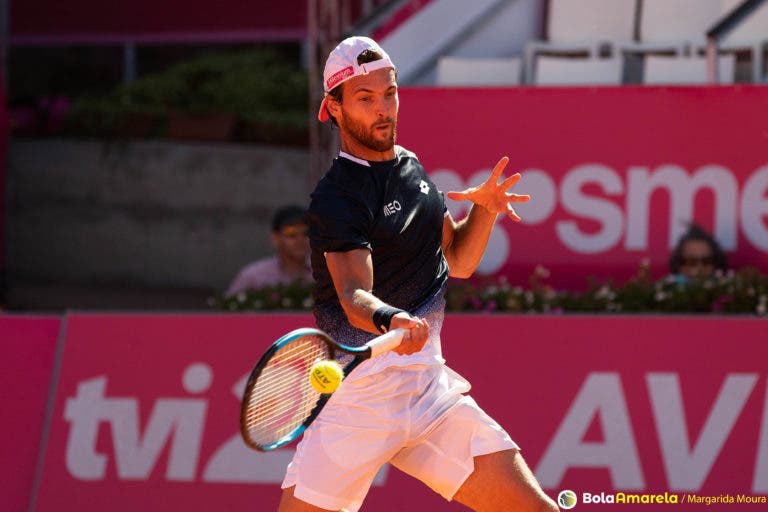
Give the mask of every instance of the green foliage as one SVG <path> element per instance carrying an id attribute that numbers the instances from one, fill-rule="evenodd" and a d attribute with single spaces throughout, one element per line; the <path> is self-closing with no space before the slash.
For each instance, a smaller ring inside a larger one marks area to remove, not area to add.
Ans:
<path id="1" fill-rule="evenodd" d="M 539 265 L 530 277 L 528 287 L 512 286 L 503 276 L 491 283 L 479 285 L 459 280 L 450 280 L 446 297 L 448 311 L 482 312 L 542 313 L 653 313 L 744 314 L 768 317 L 768 277 L 752 267 L 718 274 L 712 279 L 700 281 L 687 281 L 673 275 L 659 280 L 651 280 L 647 264 L 641 264 L 637 274 L 621 286 L 616 286 L 611 282 L 592 281 L 587 291 L 578 293 L 556 290 L 545 283 L 550 273 Z M 213 308 L 230 311 L 311 310 L 313 284 L 300 282 L 250 291 L 228 298 L 221 296 L 211 297 L 210 304 Z"/>
<path id="2" fill-rule="evenodd" d="M 104 98 L 82 98 L 75 102 L 65 121 L 66 132 L 75 135 L 119 135 L 129 116 L 148 118 L 155 128 L 152 135 L 163 135 L 168 114 L 173 111 L 201 114 L 232 114 L 243 124 L 254 123 L 261 127 L 265 126 L 279 130 L 306 130 L 308 121 L 308 87 L 307 74 L 296 65 L 292 65 L 277 53 L 269 50 L 232 53 L 209 54 L 193 60 L 180 63 L 161 73 L 143 76 L 130 83 L 121 85 Z M 264 128 L 243 130 L 252 136 L 258 136 Z"/>

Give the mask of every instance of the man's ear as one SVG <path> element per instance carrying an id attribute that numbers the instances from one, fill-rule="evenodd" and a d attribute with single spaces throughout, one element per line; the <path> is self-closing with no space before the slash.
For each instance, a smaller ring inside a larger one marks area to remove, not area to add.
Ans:
<path id="1" fill-rule="evenodd" d="M 341 103 L 330 97 L 326 103 L 326 107 L 330 115 L 335 118 L 341 115 Z"/>

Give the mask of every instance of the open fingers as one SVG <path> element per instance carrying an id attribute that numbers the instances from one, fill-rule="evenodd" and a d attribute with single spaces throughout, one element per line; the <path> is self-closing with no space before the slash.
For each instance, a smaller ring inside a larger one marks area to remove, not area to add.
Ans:
<path id="1" fill-rule="evenodd" d="M 511 219 L 516 222 L 520 222 L 522 220 L 509 203 L 507 207 L 506 215 Z"/>
<path id="2" fill-rule="evenodd" d="M 467 195 L 467 191 L 457 192 L 459 191 L 450 191 L 446 194 L 449 199 L 457 201 L 461 201 L 465 199 Z"/>
<path id="3" fill-rule="evenodd" d="M 449 199 L 457 201 L 461 201 L 466 199 L 469 197 L 470 193 L 474 191 L 476 187 L 472 187 L 464 190 L 465 191 L 450 191 L 446 194 Z"/>
<path id="4" fill-rule="evenodd" d="M 497 163 L 493 169 L 491 174 L 490 179 L 493 183 L 497 183 L 504 169 L 507 165 L 510 159 L 506 156 L 503 156 Z"/>
<path id="5" fill-rule="evenodd" d="M 508 202 L 520 203 L 521 202 L 526 202 L 530 201 L 531 197 L 530 195 L 526 194 L 519 194 L 509 193 L 507 194 Z"/>
<path id="6" fill-rule="evenodd" d="M 509 189 L 519 182 L 522 177 L 520 173 L 518 172 L 504 179 L 500 186 L 505 191 Z"/>

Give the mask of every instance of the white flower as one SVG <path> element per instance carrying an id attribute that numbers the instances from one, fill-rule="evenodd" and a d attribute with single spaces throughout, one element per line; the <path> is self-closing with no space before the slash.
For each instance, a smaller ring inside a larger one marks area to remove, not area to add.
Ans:
<path id="1" fill-rule="evenodd" d="M 596 297 L 600 299 L 609 299 L 614 295 L 610 288 L 607 284 L 605 284 L 598 289 L 596 293 Z"/>

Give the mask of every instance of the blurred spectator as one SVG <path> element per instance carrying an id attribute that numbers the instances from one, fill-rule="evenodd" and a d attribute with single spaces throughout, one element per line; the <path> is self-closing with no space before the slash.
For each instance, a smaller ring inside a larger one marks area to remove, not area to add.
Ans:
<path id="1" fill-rule="evenodd" d="M 290 283 L 300 279 L 311 282 L 312 276 L 309 261 L 310 250 L 307 233 L 306 208 L 296 205 L 289 205 L 280 208 L 273 214 L 270 238 L 275 254 L 248 264 L 239 272 L 230 285 L 226 292 L 228 297 L 250 289 L 257 289 L 265 286 Z"/>
<path id="2" fill-rule="evenodd" d="M 698 225 L 691 224 L 687 232 L 681 236 L 670 258 L 669 264 L 671 273 L 680 277 L 684 280 L 704 280 L 713 277 L 717 270 L 723 271 L 727 270 L 727 257 L 716 240 L 707 232 Z"/>

